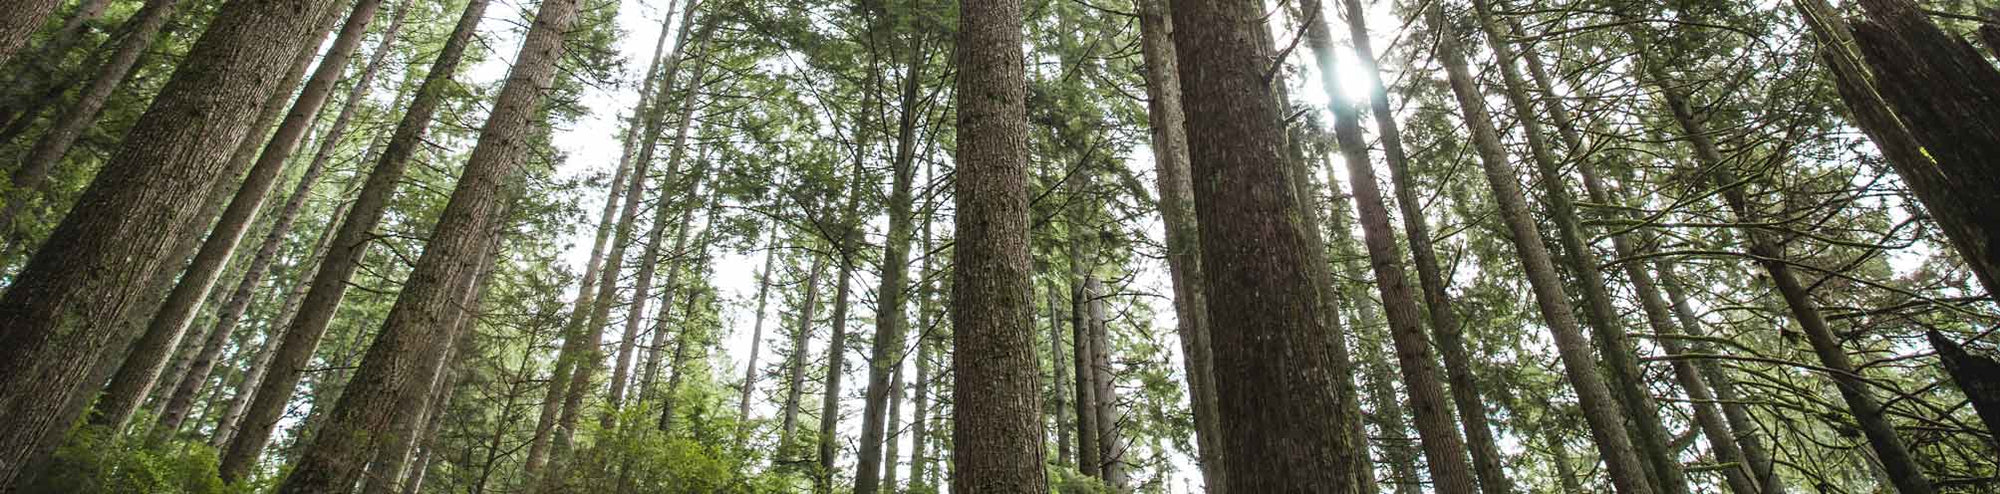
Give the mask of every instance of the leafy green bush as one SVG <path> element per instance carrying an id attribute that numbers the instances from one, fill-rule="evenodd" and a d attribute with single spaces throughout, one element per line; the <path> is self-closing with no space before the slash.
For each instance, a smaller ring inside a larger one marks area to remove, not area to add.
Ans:
<path id="1" fill-rule="evenodd" d="M 25 492 L 37 493 L 120 494 L 233 494 L 254 492 L 255 486 L 248 482 L 233 486 L 226 486 L 218 476 L 218 453 L 213 449 L 197 442 L 169 442 L 149 444 L 135 438 L 121 437 L 102 427 L 82 427 L 72 432 L 43 474 L 26 486 Z"/>

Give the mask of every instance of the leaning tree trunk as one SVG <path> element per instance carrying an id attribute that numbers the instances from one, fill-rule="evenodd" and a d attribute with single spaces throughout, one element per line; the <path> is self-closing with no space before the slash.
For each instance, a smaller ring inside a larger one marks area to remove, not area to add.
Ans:
<path id="1" fill-rule="evenodd" d="M 805 293 L 799 308 L 790 344 L 786 391 L 781 408 L 780 440 L 777 447 L 780 454 L 776 455 L 780 460 L 792 461 L 785 457 L 792 449 L 793 437 L 798 425 L 798 418 L 805 381 L 808 345 L 812 332 L 812 326 L 816 315 L 824 264 L 824 256 L 808 253 L 812 260 L 805 283 Z"/>
<path id="2" fill-rule="evenodd" d="M 1425 14 L 1433 31 L 1442 39 L 1437 50 L 1448 72 L 1449 81 L 1472 136 L 1502 222 L 1506 224 L 1545 323 L 1552 334 L 1569 381 L 1575 392 L 1596 444 L 1607 465 L 1613 485 L 1619 494 L 1650 494 L 1654 491 L 1641 458 L 1624 430 L 1626 418 L 1597 369 L 1597 365 L 1555 269 L 1551 255 L 1531 215 L 1512 166 L 1494 128 L 1483 93 L 1478 89 L 1464 58 L 1458 33 L 1450 28 L 1441 5 L 1433 4 Z"/>
<path id="3" fill-rule="evenodd" d="M 537 125 L 538 106 L 554 79 L 564 48 L 563 35 L 577 17 L 581 0 L 544 0 L 525 41 L 451 197 L 377 337 L 326 424 L 279 489 L 286 493 L 346 492 L 362 474 L 363 468 L 374 451 L 394 442 L 394 438 L 371 431 L 387 431 L 402 411 L 396 403 L 422 400 L 429 386 L 410 384 L 424 374 L 417 369 L 434 368 L 441 353 L 430 350 L 448 338 L 442 325 L 471 288 L 471 281 L 483 268 L 481 250 L 489 247 L 506 200 L 529 150 L 527 136 Z"/>
<path id="4" fill-rule="evenodd" d="M 1350 452 L 1358 442 L 1345 424 L 1335 420 L 1303 420 L 1299 417 L 1321 417 L 1342 405 L 1337 389 L 1348 370 L 1337 368 L 1329 315 L 1317 292 L 1323 288 L 1309 272 L 1318 261 L 1309 250 L 1320 240 L 1300 224 L 1306 212 L 1290 175 L 1280 103 L 1267 83 L 1266 61 L 1274 49 L 1265 42 L 1264 11 L 1257 5 L 1216 0 L 1176 0 L 1172 5 L 1175 44 L 1186 113 L 1204 116 L 1187 120 L 1187 130 L 1201 251 L 1218 388 L 1227 489 L 1232 492 L 1352 492 L 1356 485 Z"/>
<path id="5" fill-rule="evenodd" d="M 10 2 L 11 8 L 16 10 L 0 20 L 0 64 L 6 64 L 26 43 L 29 36 L 42 28 L 45 21 L 55 10 L 58 5 L 65 3 L 60 0 L 26 0 L 19 2 Z"/>
<path id="6" fill-rule="evenodd" d="M 1160 214 L 1166 231 L 1165 238 L 1170 279 L 1173 284 L 1175 312 L 1196 433 L 1198 462 L 1209 493 L 1224 494 L 1227 485 L 1223 465 L 1218 398 L 1215 381 L 1203 270 L 1200 263 L 1199 230 L 1195 216 L 1187 150 L 1186 117 L 1181 105 L 1181 89 L 1172 37 L 1172 20 L 1166 0 L 1142 0 L 1140 7 L 1142 54 L 1145 60 L 1151 140 L 1155 162 Z"/>
<path id="7" fill-rule="evenodd" d="M 1038 364 L 1035 356 L 1030 278 L 1034 269 L 1030 259 L 1026 100 L 1022 49 L 1022 12 L 1020 0 L 961 3 L 960 8 L 957 91 L 959 145 L 957 149 L 956 212 L 952 314 L 954 365 L 953 475 L 951 491 L 1010 494 L 1042 493 L 1049 489 L 1043 465 L 1042 416 Z"/>
<path id="8" fill-rule="evenodd" d="M 1766 231 L 1745 227 L 1748 244 L 1746 250 L 1769 275 L 1823 367 L 1831 371 L 1829 375 L 1892 483 L 1901 494 L 1931 494 L 1935 488 L 1897 434 L 1882 405 L 1872 394 L 1805 285 L 1798 280 L 1781 244 Z M 1724 158 L 1683 92 L 1661 73 L 1650 74 L 1663 102 L 1695 152 L 1696 158 L 1704 170 L 1712 170 L 1711 180 L 1722 192 L 1723 199 L 1740 224 L 1751 225 L 1764 220 L 1733 173 L 1724 168 Z"/>
<path id="9" fill-rule="evenodd" d="M 1422 327 L 1422 316 L 1403 266 L 1403 254 L 1398 247 L 1361 128 L 1359 112 L 1339 86 L 1330 32 L 1323 21 L 1320 2 L 1308 0 L 1303 7 L 1309 13 L 1308 44 L 1319 64 L 1322 86 L 1332 99 L 1329 105 L 1335 118 L 1335 136 L 1348 170 L 1366 249 L 1381 300 L 1413 416 L 1435 488 L 1442 493 L 1475 494 L 1477 490 L 1464 445 L 1448 404 L 1431 350 L 1431 340 Z"/>
<path id="10" fill-rule="evenodd" d="M 1928 341 L 1939 354 L 1945 368 L 1972 405 L 1989 432 L 2000 431 L 2000 362 L 1992 357 L 1968 352 L 1964 346 L 1935 330 L 1926 332 Z"/>
<path id="11" fill-rule="evenodd" d="M 282 71 L 305 41 L 324 7 L 321 2 L 236 0 L 225 5 L 187 57 L 83 194 L 79 203 L 89 205 L 68 215 L 0 297 L 0 343 L 0 414 L 9 417 L 0 427 L 0 485 L 11 485 L 30 461 L 47 450 L 40 447 L 50 429 L 64 427 L 75 417 L 65 405 L 74 393 L 89 392 L 85 377 L 100 358 L 122 359 L 123 355 L 96 355 L 110 340 L 130 307 L 147 299 L 145 282 L 165 266 L 171 245 L 188 232 L 206 191 L 222 176 L 230 149 L 248 133 L 254 116 L 281 79 L 264 76 Z M 38 25 L 47 8 L 29 8 L 0 27 L 0 59 L 12 54 L 27 33 L 12 25 L 25 18 Z"/>
<path id="12" fill-rule="evenodd" d="M 777 250 L 778 233 L 774 227 L 765 245 L 765 262 L 763 270 L 758 273 L 758 291 L 751 342 L 750 353 L 746 360 L 744 378 L 739 392 L 738 409 L 739 424 L 737 433 L 739 447 L 747 444 L 748 434 L 752 426 L 751 420 L 750 401 L 756 386 L 758 374 L 758 358 L 761 351 L 764 328 L 768 313 L 768 298 L 771 286 L 771 274 L 777 266 Z"/>
<path id="13" fill-rule="evenodd" d="M 360 0 L 355 7 L 294 104 L 256 160 L 191 263 L 148 324 L 147 329 L 106 390 L 91 423 L 121 431 L 150 394 L 171 357 L 236 250 L 244 234 L 249 231 L 270 192 L 282 176 L 290 157 L 303 140 L 347 67 L 347 60 L 359 45 L 383 0 Z M 310 169 L 300 183 L 317 179 L 317 172 Z M 326 139 L 337 139 L 340 130 L 337 123 Z M 383 37 L 392 42 L 398 22 Z M 372 79 L 372 74 L 363 73 L 359 79 Z"/>
<path id="14" fill-rule="evenodd" d="M 423 144 L 424 134 L 442 103 L 474 32 L 491 0 L 470 0 L 426 75 L 409 106 L 342 221 L 336 237 L 314 273 L 298 312 L 288 319 L 273 322 L 284 325 L 282 341 L 264 378 L 259 382 L 253 399 L 238 422 L 237 429 L 222 455 L 220 472 L 223 481 L 233 483 L 247 475 L 261 454 L 333 316 L 364 253 L 373 242 L 376 228 L 413 155 Z"/>

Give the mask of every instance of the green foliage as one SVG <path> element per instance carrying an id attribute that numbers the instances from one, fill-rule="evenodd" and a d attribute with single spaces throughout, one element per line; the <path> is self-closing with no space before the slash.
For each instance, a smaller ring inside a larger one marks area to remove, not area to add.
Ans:
<path id="1" fill-rule="evenodd" d="M 141 443 L 140 439 L 131 437 L 119 438 L 102 427 L 84 427 L 73 431 L 43 475 L 25 487 L 24 492 L 57 492 L 83 494 L 106 493 L 193 494 L 245 494 L 256 492 L 260 486 L 253 482 L 225 485 L 218 476 L 218 453 L 207 445 L 196 442 Z"/>

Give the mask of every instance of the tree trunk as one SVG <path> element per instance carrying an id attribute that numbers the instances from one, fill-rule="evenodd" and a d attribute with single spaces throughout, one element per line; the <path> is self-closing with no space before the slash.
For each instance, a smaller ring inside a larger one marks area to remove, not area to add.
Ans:
<path id="1" fill-rule="evenodd" d="M 261 454 L 347 289 L 348 283 L 375 236 L 373 232 L 415 152 L 423 145 L 423 136 L 443 100 L 474 32 L 491 0 L 470 0 L 406 111 L 342 221 L 336 237 L 315 272 L 296 315 L 273 323 L 285 325 L 281 344 L 227 448 L 223 450 L 220 470 L 223 481 L 233 483 L 247 475 Z"/>
<path id="2" fill-rule="evenodd" d="M 1757 424 L 1750 416 L 1744 400 L 1736 391 L 1734 381 L 1723 367 L 1713 360 L 1704 359 L 1697 363 L 1713 389 L 1727 423 L 1734 434 L 1733 438 L 1752 472 L 1763 494 L 1783 494 L 1787 491 L 1783 480 L 1777 475 L 1769 452 L 1757 432 Z M 1662 258 L 1655 258 L 1655 269 L 1659 275 L 1659 287 L 1667 296 L 1676 319 L 1686 334 L 1699 337 L 1704 335 L 1703 327 L 1679 282 L 1672 263 Z"/>
<path id="3" fill-rule="evenodd" d="M 1477 88 L 1463 56 L 1458 33 L 1449 28 L 1441 6 L 1433 4 L 1426 14 L 1432 30 L 1442 38 L 1438 51 L 1449 74 L 1450 83 L 1472 136 L 1501 217 L 1508 229 L 1546 325 L 1552 333 L 1567 376 L 1578 397 L 1584 415 L 1616 489 L 1620 494 L 1651 494 L 1654 490 L 1647 478 L 1643 461 L 1625 433 L 1625 415 L 1596 369 L 1598 365 L 1581 330 L 1539 230 L 1529 212 L 1516 175 L 1490 119 L 1484 96 Z"/>
<path id="4" fill-rule="evenodd" d="M 670 0 L 660 35 L 656 40 L 644 82 L 639 91 L 640 99 L 633 112 L 633 118 L 621 140 L 622 148 L 619 162 L 611 180 L 607 185 L 607 196 L 596 228 L 592 247 L 565 325 L 560 337 L 564 342 L 558 353 L 556 366 L 552 371 L 523 466 L 524 472 L 531 475 L 537 472 L 545 462 L 549 443 L 566 390 L 580 336 L 575 335 L 594 303 L 607 243 L 622 209 L 621 195 L 628 193 L 627 178 L 633 171 L 636 144 L 640 141 L 640 130 L 651 113 L 666 41 L 671 31 L 672 13 L 676 2 Z"/>
<path id="5" fill-rule="evenodd" d="M 489 247 L 513 184 L 528 150 L 527 134 L 541 124 L 534 121 L 541 101 L 554 78 L 564 48 L 563 35 L 577 17 L 579 0 L 544 0 L 462 174 L 432 234 L 367 355 L 318 438 L 310 446 L 279 490 L 287 493 L 346 492 L 361 475 L 364 464 L 374 451 L 394 442 L 394 436 L 371 431 L 388 431 L 396 416 L 409 413 L 395 404 L 422 400 L 429 383 L 418 369 L 433 368 L 442 354 L 431 349 L 449 339 L 442 325 L 471 288 L 471 281 L 483 268 L 481 250 Z"/>
<path id="6" fill-rule="evenodd" d="M 667 281 L 668 290 L 663 295 L 663 301 L 655 317 L 654 338 L 651 345 L 656 355 L 665 342 L 665 336 L 669 333 L 664 326 L 671 315 L 672 302 L 675 291 L 684 291 L 690 295 L 683 309 L 682 332 L 676 339 L 675 351 L 667 364 L 673 374 L 668 389 L 661 394 L 660 418 L 656 423 L 656 429 L 668 433 L 676 402 L 677 391 L 683 378 L 682 365 L 689 340 L 695 337 L 694 315 L 696 296 L 702 289 L 697 283 L 682 287 L 682 277 L 689 265 L 695 265 L 694 272 L 700 272 L 712 240 L 719 210 L 716 206 L 721 189 L 711 187 L 705 200 L 696 203 L 702 183 L 712 174 L 707 170 L 709 161 L 696 157 L 698 164 L 689 187 L 687 202 L 680 223 L 685 226 L 678 233 L 672 256 L 677 258 L 687 255 L 687 232 L 692 229 L 693 213 L 698 210 L 708 212 L 704 224 L 708 226 L 697 239 L 693 251 L 699 254 L 693 262 L 674 262 L 670 269 Z M 658 358 L 648 361 L 646 383 L 642 390 L 650 390 Z"/>
<path id="7" fill-rule="evenodd" d="M 1356 442 L 1347 425 L 1336 420 L 1298 420 L 1302 417 L 1320 417 L 1342 405 L 1337 389 L 1347 370 L 1337 368 L 1335 342 L 1315 277 L 1307 272 L 1316 261 L 1309 249 L 1319 241 L 1302 224 L 1307 213 L 1289 174 L 1280 104 L 1267 83 L 1266 62 L 1273 48 L 1264 42 L 1263 9 L 1248 4 L 1210 0 L 1176 0 L 1171 7 L 1185 112 L 1206 117 L 1188 120 L 1189 149 L 1210 322 L 1230 321 L 1232 327 L 1211 327 L 1228 491 L 1235 492 L 1353 492 L 1356 472 L 1349 456 Z"/>
<path id="8" fill-rule="evenodd" d="M 745 367 L 745 375 L 741 386 L 738 404 L 738 443 L 740 447 L 746 444 L 752 425 L 750 406 L 750 400 L 755 388 L 758 375 L 758 359 L 761 348 L 768 306 L 768 297 L 771 286 L 771 274 L 776 267 L 778 232 L 774 228 L 766 244 L 764 269 L 758 273 L 758 289 L 750 352 Z"/>
<path id="9" fill-rule="evenodd" d="M 172 351 L 180 342 L 232 257 L 244 234 L 249 231 L 272 188 L 281 179 L 290 157 L 307 133 L 347 67 L 347 59 L 356 50 L 383 0 L 360 0 L 291 109 L 254 164 L 184 274 L 167 297 L 163 306 L 152 316 L 144 335 L 110 384 L 91 421 L 122 431 L 157 383 Z M 399 9 L 396 19 L 384 33 L 385 42 L 367 69 L 378 69 L 393 41 L 403 10 Z M 299 188 L 308 191 L 324 169 L 325 161 L 316 159 L 300 179 Z M 324 139 L 330 143 L 337 143 L 346 123 L 338 117 Z M 364 94 L 373 73 L 366 70 L 357 77 L 355 92 Z M 289 228 L 289 218 L 281 217 L 272 228 L 275 234 Z M 341 117 L 352 118 L 352 103 L 341 112 Z"/>
<path id="10" fill-rule="evenodd" d="M 927 204 L 921 230 L 922 260 L 918 271 L 919 289 L 917 302 L 919 319 L 916 347 L 916 377 L 913 391 L 914 401 L 911 429 L 912 446 L 910 457 L 910 490 L 920 492 L 932 492 L 929 451 L 930 422 L 929 418 L 933 404 L 929 399 L 931 381 L 933 377 L 930 360 L 934 351 L 933 331 L 937 322 L 933 309 L 936 289 L 932 276 L 932 259 L 935 254 L 931 229 L 932 216 L 935 212 L 934 205 Z M 926 165 L 926 184 L 934 178 L 933 170 Z M 1050 302 L 1052 320 L 1054 312 L 1054 293 L 1051 287 Z M 1052 367 L 1061 368 L 1062 359 L 1058 357 L 1052 360 Z M 1059 389 L 1065 384 L 1059 377 L 1052 387 Z M 1052 341 L 1059 342 L 1060 338 L 1052 334 Z M 1061 409 L 1059 404 L 1056 415 L 1061 417 Z"/>
<path id="11" fill-rule="evenodd" d="M 1322 4 L 1309 0 L 1303 8 L 1309 11 L 1308 44 L 1319 64 L 1323 88 L 1332 98 L 1330 105 L 1335 119 L 1336 138 L 1348 170 L 1366 248 L 1383 306 L 1405 389 L 1410 397 L 1416 427 L 1435 487 L 1439 492 L 1470 494 L 1477 492 L 1463 443 L 1438 378 L 1429 335 L 1423 331 L 1421 314 L 1402 263 L 1403 255 L 1396 244 L 1385 201 L 1377 181 L 1360 124 L 1358 109 L 1348 100 L 1339 85 L 1330 32 L 1323 21 Z"/>
<path id="12" fill-rule="evenodd" d="M 1052 381 L 1050 387 L 1055 395 L 1054 404 L 1057 433 L 1057 465 L 1068 466 L 1073 464 L 1072 432 L 1076 421 L 1065 411 L 1070 409 L 1069 388 L 1070 384 L 1068 368 L 1072 365 L 1065 359 L 1061 303 L 1057 287 L 1052 283 L 1046 288 L 1050 331 L 1049 335 L 1051 352 Z M 923 377 L 927 377 L 927 366 L 920 362 L 919 369 L 919 386 L 923 383 Z M 924 399 L 919 392 L 919 404 Z"/>
<path id="13" fill-rule="evenodd" d="M 853 131 L 856 140 L 853 165 L 845 204 L 834 233 L 838 238 L 831 239 L 839 269 L 836 277 L 834 305 L 831 322 L 832 332 L 828 350 L 819 424 L 816 437 L 818 470 L 814 476 L 816 492 L 823 494 L 831 492 L 837 453 L 837 427 L 839 420 L 839 405 L 846 352 L 847 324 L 851 295 L 851 283 L 856 263 L 856 250 L 860 245 L 860 232 L 858 211 L 865 173 L 862 163 L 868 148 L 867 131 L 869 124 L 864 113 L 858 117 Z"/>
<path id="14" fill-rule="evenodd" d="M 1068 243 L 1070 299 L 1070 321 L 1072 348 L 1072 377 L 1076 398 L 1073 409 L 1076 416 L 1078 467 L 1081 475 L 1102 479 L 1103 463 L 1101 456 L 1102 429 L 1095 411 L 1097 407 L 1096 388 L 1094 384 L 1094 339 L 1091 334 L 1088 313 L 1090 294 L 1084 279 L 1089 276 L 1082 245 L 1089 235 L 1085 235 L 1080 221 L 1072 221 Z M 1090 177 L 1086 174 L 1077 178 L 1079 185 L 1087 183 Z M 1083 211 L 1079 208 L 1070 211 Z"/>
<path id="15" fill-rule="evenodd" d="M 1175 315 L 1196 430 L 1197 456 L 1204 484 L 1211 494 L 1224 494 L 1227 485 L 1223 466 L 1218 397 L 1216 388 L 1200 253 L 1187 151 L 1186 117 L 1181 105 L 1181 89 L 1172 37 L 1172 19 L 1166 0 L 1142 0 L 1140 7 L 1142 53 L 1145 62 L 1148 109 L 1161 218 L 1166 230 L 1165 238 L 1170 279 L 1173 285 Z"/>
<path id="16" fill-rule="evenodd" d="M 1960 390 L 1964 393 L 1990 433 L 2000 430 L 2000 362 L 1991 357 L 1968 352 L 1963 346 L 1935 330 L 1926 332 L 1928 340 L 1940 356 L 1944 367 Z"/>
<path id="17" fill-rule="evenodd" d="M 79 91 L 76 102 L 57 115 L 34 143 L 9 178 L 14 191 L 0 209 L 0 232 L 11 238 L 19 238 L 16 221 L 26 208 L 28 199 L 38 192 L 47 197 L 44 187 L 48 176 L 60 163 L 72 145 L 98 118 L 102 109 L 149 48 L 154 45 L 160 32 L 176 14 L 178 5 L 185 0 L 148 0 L 145 5 L 122 25 L 116 49 L 87 85 Z M 0 255 L 12 254 L 11 248 Z"/>
<path id="18" fill-rule="evenodd" d="M 293 268 L 293 285 L 284 291 L 285 295 L 276 316 L 268 319 L 267 333 L 257 352 L 241 372 L 242 376 L 235 392 L 225 410 L 218 418 L 209 445 L 218 448 L 228 445 L 242 415 L 272 361 L 283 335 L 284 326 L 276 323 L 288 320 L 299 308 L 309 282 L 303 278 L 328 252 L 339 225 L 338 220 L 347 209 L 347 203 L 335 208 L 328 217 L 326 225 L 307 254 L 306 258 Z M 162 421 L 155 425 L 155 436 L 173 433 L 179 426 Z"/>
<path id="19" fill-rule="evenodd" d="M 825 257 L 808 253 L 812 260 L 805 283 L 805 294 L 799 308 L 790 346 L 786 394 L 782 405 L 780 435 L 777 458 L 781 461 L 791 461 L 782 455 L 791 451 L 805 382 L 805 368 L 808 360 L 809 342 L 816 313 L 820 291 L 820 279 L 824 271 Z"/>
<path id="20" fill-rule="evenodd" d="M 1334 290 L 1336 300 L 1343 301 L 1356 312 L 1352 321 L 1357 346 L 1367 345 L 1372 349 L 1364 351 L 1361 362 L 1380 362 L 1379 347 L 1364 336 L 1378 326 L 1386 328 L 1385 322 L 1377 312 L 1374 299 L 1368 296 L 1367 268 L 1357 263 L 1365 257 L 1359 253 L 1347 219 L 1351 208 L 1347 196 L 1338 188 L 1335 168 L 1329 152 L 1320 152 L 1318 158 L 1329 179 L 1325 189 L 1331 197 L 1325 237 L 1334 250 L 1329 255 L 1329 267 L 1337 267 L 1345 274 Z M 1413 468 L 1417 452 L 1411 448 L 1407 437 L 1400 437 L 1401 443 L 1391 446 L 1374 443 L 1357 447 L 1352 457 L 1357 474 L 1357 491 L 1361 494 L 1378 494 L 1380 489 L 1375 476 L 1375 463 L 1365 450 L 1371 445 L 1387 454 L 1392 452 Z M 1370 438 L 1362 419 L 1360 383 L 1341 389 L 1342 412 L 1356 418 L 1347 425 L 1355 438 Z M 1395 417 L 1397 435 L 1402 434 L 1403 409 L 1391 386 L 1369 391 L 1379 399 L 1383 399 L 1379 391 L 1386 390 L 1395 412 L 1389 414 L 1387 409 L 1377 413 Z M 1380 366 L 1370 366 L 1367 380 L 1392 378 L 1374 375 L 1374 371 L 1386 369 Z M 1316 181 L 1312 185 L 1317 191 L 1319 186 Z M 1310 177 L 1311 171 L 1300 174 Z M 1393 385 L 1385 380 L 1383 386 Z M 1354 366 L 1351 356 L 1347 361 Z"/>
<path id="21" fill-rule="evenodd" d="M 82 382 L 98 359 L 124 356 L 96 354 L 108 343 L 129 307 L 146 299 L 144 282 L 164 266 L 174 240 L 188 233 L 204 193 L 222 176 L 231 147 L 248 133 L 259 106 L 275 90 L 278 79 L 261 76 L 282 70 L 309 34 L 323 5 L 317 2 L 234 0 L 224 7 L 181 65 L 84 193 L 79 203 L 89 205 L 68 215 L 0 298 L 0 343 L 0 414 L 10 417 L 0 429 L 0 485 L 12 485 L 26 463 L 37 459 L 47 431 L 68 425 L 74 414 L 65 412 L 68 397 L 96 384 Z M 25 19 L 38 24 L 48 8 L 29 8 L 26 15 L 9 15 L 8 27 L 0 28 L 0 58 L 11 54 L 28 31 L 13 24 Z"/>
<path id="22" fill-rule="evenodd" d="M 892 392 L 901 395 L 893 387 L 892 373 L 899 373 L 906 351 L 905 336 L 907 321 L 908 260 L 914 220 L 913 210 L 917 129 L 923 108 L 919 100 L 928 52 L 921 39 L 913 39 L 909 44 L 909 60 L 904 72 L 895 155 L 891 170 L 891 190 L 887 199 L 889 221 L 881 265 L 880 283 L 877 290 L 876 329 L 872 343 L 868 382 L 864 397 L 863 422 L 855 486 L 855 494 L 873 494 L 879 489 L 879 473 L 884 462 L 883 449 L 886 421 L 885 416 Z M 893 469 L 894 457 L 891 453 L 888 463 Z"/>
<path id="23" fill-rule="evenodd" d="M 1021 1 L 1015 0 L 961 3 L 957 68 L 958 147 L 955 154 L 957 164 L 952 323 L 954 338 L 953 492 L 1017 494 L 1048 492 L 1042 439 L 1039 372 L 1035 354 L 1030 279 L 1034 270 L 1029 255 L 1029 205 L 1027 185 L 1027 136 Z"/>
<path id="24" fill-rule="evenodd" d="M 19 9 L 8 15 L 0 23 L 0 64 L 6 64 L 25 45 L 30 35 L 40 30 L 48 16 L 52 15 L 58 5 L 65 3 L 60 0 L 26 0 L 19 2 L 11 2 L 13 8 Z"/>
<path id="25" fill-rule="evenodd" d="M 1372 418 L 1381 434 L 1381 439 L 1376 442 L 1378 449 L 1389 464 L 1391 476 L 1388 483 L 1394 486 L 1396 494 L 1420 494 L 1423 481 L 1417 471 L 1417 451 L 1410 446 L 1411 439 L 1406 434 L 1405 410 L 1394 386 L 1393 372 L 1381 354 L 1379 345 L 1364 341 L 1359 345 L 1362 349 L 1358 351 L 1365 366 L 1369 369 L 1367 381 L 1375 406 Z"/>
<path id="26" fill-rule="evenodd" d="M 1098 278 L 1091 274 L 1085 278 L 1085 287 L 1089 297 L 1088 307 L 1088 324 L 1091 342 L 1091 368 L 1090 379 L 1094 388 L 1095 413 L 1098 426 L 1098 444 L 1102 479 L 1113 491 L 1124 492 L 1129 482 L 1126 472 L 1125 446 L 1120 429 L 1122 415 L 1118 409 L 1117 390 L 1108 334 L 1108 318 L 1106 313 L 1105 290 Z"/>
<path id="27" fill-rule="evenodd" d="M 1748 238 L 1747 251 L 1768 274 L 1824 367 L 1832 371 L 1830 376 L 1848 408 L 1898 492 L 1902 494 L 1931 494 L 1935 489 L 1897 434 L 1880 402 L 1872 395 L 1806 288 L 1794 275 L 1782 247 L 1764 231 L 1745 227 L 1744 232 Z M 1703 169 L 1712 170 L 1711 180 L 1721 191 L 1725 202 L 1741 224 L 1758 224 L 1763 218 L 1750 202 L 1733 173 L 1723 167 L 1724 159 L 1684 94 L 1665 77 L 1658 73 L 1650 75 L 1660 90 L 1662 101 L 1682 130 Z"/>

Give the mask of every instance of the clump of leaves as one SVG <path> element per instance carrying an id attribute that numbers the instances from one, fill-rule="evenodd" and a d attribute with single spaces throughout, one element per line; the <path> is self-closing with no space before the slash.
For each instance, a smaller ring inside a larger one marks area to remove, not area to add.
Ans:
<path id="1" fill-rule="evenodd" d="M 72 432 L 42 475 L 26 486 L 26 492 L 107 493 L 215 494 L 250 493 L 257 487 L 248 482 L 233 486 L 225 485 L 218 476 L 218 453 L 203 443 L 178 441 L 149 442 L 116 434 L 104 427 L 80 427 Z"/>

